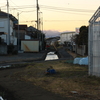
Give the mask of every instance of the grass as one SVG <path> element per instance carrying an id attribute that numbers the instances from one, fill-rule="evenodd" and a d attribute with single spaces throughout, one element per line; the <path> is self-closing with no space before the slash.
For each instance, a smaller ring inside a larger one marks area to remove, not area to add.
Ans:
<path id="1" fill-rule="evenodd" d="M 22 80 L 29 81 L 33 82 L 33 84 L 39 86 L 52 92 L 69 98 L 69 100 L 99 100 L 100 98 L 99 96 L 100 92 L 100 78 L 93 76 L 88 76 L 88 66 L 84 66 L 76 65 L 70 63 L 66 63 L 66 61 L 64 60 L 60 61 L 48 61 L 39 63 L 35 63 L 27 65 L 23 71 L 18 71 L 20 72 L 15 73 L 14 77 L 18 78 Z M 49 76 L 46 76 L 45 73 L 46 70 L 51 64 L 53 67 L 57 72 L 57 74 Z M 76 93 L 72 92 L 75 91 Z"/>

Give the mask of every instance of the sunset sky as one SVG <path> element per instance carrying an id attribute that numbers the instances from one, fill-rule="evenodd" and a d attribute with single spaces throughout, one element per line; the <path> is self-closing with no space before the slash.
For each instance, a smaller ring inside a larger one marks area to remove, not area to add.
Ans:
<path id="1" fill-rule="evenodd" d="M 50 30 L 62 32 L 65 31 L 75 31 L 75 28 L 80 27 L 83 25 L 86 25 L 87 27 L 89 19 L 91 18 L 94 13 L 98 8 L 100 3 L 100 0 L 38 0 L 39 5 L 41 14 L 40 17 L 43 18 L 43 30 Z M 36 27 L 36 21 L 35 23 L 36 17 L 36 0 L 8 0 L 9 2 L 9 12 L 15 16 L 17 19 L 17 13 L 19 13 L 19 20 L 20 24 L 27 24 L 29 27 L 30 25 Z M 0 0 L 0 6 L 1 10 L 7 12 L 7 5 L 6 7 L 7 0 Z"/>

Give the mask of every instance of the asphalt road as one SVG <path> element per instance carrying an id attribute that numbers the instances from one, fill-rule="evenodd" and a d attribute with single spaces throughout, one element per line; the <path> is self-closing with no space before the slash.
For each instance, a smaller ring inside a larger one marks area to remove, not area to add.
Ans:
<path id="1" fill-rule="evenodd" d="M 15 63 L 29 62 L 33 61 L 37 61 L 44 60 L 46 55 L 46 51 L 42 51 L 44 52 L 34 53 L 20 53 L 16 55 L 6 55 L 0 56 L 0 65 L 4 64 Z"/>

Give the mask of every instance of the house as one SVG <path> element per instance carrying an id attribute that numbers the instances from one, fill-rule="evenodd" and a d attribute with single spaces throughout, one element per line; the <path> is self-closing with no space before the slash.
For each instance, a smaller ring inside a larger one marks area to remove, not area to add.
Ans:
<path id="1" fill-rule="evenodd" d="M 12 44 L 17 45 L 17 42 L 15 41 L 16 39 L 13 34 L 13 31 L 14 25 L 18 23 L 18 20 L 11 14 L 9 14 L 0 10 L 0 34 L 1 40 L 2 38 L 7 45 Z"/>
<path id="2" fill-rule="evenodd" d="M 76 33 L 72 31 L 73 32 L 65 32 L 60 34 L 60 38 L 61 44 L 64 44 L 66 42 L 72 42 L 72 39 L 71 39 L 73 35 L 77 34 Z"/>
<path id="3" fill-rule="evenodd" d="M 37 37 L 37 31 L 40 31 L 38 30 L 32 26 L 28 26 L 30 27 L 27 27 L 27 35 L 31 37 L 31 39 L 36 39 Z"/>
<path id="4" fill-rule="evenodd" d="M 27 34 L 27 25 L 15 25 L 14 28 L 14 34 L 16 38 L 17 36 L 17 39 L 22 40 L 20 39 L 25 39 L 25 35 Z"/>
<path id="5" fill-rule="evenodd" d="M 24 40 L 25 38 L 26 33 L 27 35 L 27 25 L 15 25 L 14 28 L 14 32 L 13 33 L 15 34 L 13 34 L 17 39 L 18 48 L 20 48 L 18 50 L 22 49 L 21 48 L 21 40 Z"/>

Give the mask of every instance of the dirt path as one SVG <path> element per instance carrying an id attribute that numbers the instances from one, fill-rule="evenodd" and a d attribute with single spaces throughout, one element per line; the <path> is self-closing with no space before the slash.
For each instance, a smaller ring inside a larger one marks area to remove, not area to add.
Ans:
<path id="1" fill-rule="evenodd" d="M 47 91 L 39 87 L 34 86 L 32 83 L 24 81 L 22 81 L 19 79 L 14 77 L 14 74 L 19 71 L 24 69 L 22 68 L 14 68 L 12 69 L 0 70 L 0 86 L 1 86 L 7 89 L 14 94 L 15 99 L 13 100 L 67 100 L 67 99 L 60 96 Z"/>

